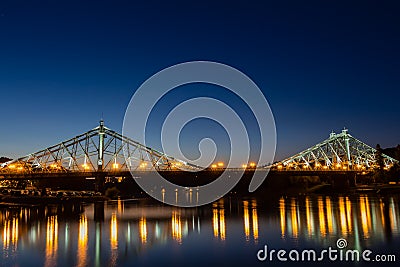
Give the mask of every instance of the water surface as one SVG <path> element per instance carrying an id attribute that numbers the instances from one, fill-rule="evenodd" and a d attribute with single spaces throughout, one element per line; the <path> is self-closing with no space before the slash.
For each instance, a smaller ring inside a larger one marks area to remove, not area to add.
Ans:
<path id="1" fill-rule="evenodd" d="M 236 266 L 261 266 L 282 264 L 293 265 L 306 263 L 282 262 L 277 260 L 260 262 L 255 254 L 267 244 L 268 249 L 310 249 L 321 250 L 330 246 L 336 248 L 336 241 L 343 237 L 347 242 L 347 248 L 361 250 L 370 249 L 375 254 L 395 254 L 400 261 L 399 197 L 395 196 L 370 196 L 366 195 L 344 196 L 317 196 L 284 197 L 276 200 L 226 198 L 207 206 L 196 208 L 178 208 L 147 201 L 125 200 L 111 201 L 103 203 L 76 205 L 69 204 L 32 207 L 23 207 L 17 206 L 0 208 L 1 255 L 0 260 L 2 266 L 170 266 L 219 266 L 223 265 Z M 374 266 L 377 262 L 360 262 L 349 264 L 356 266 Z M 329 265 L 337 265 L 341 263 L 325 262 Z M 392 264 L 385 262 L 379 266 L 388 266 Z"/>

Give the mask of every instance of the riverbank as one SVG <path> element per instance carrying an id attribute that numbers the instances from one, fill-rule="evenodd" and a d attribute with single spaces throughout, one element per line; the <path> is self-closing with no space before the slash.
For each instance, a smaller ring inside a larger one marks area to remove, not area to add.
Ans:
<path id="1" fill-rule="evenodd" d="M 106 201 L 111 199 L 105 196 L 70 196 L 66 197 L 44 196 L 34 196 L 28 195 L 20 196 L 0 195 L 0 207 L 4 206 L 8 207 L 14 205 L 20 205 L 33 206 L 47 204 L 79 203 L 91 203 L 99 201 Z"/>
<path id="2" fill-rule="evenodd" d="M 340 193 L 351 194 L 358 194 L 356 193 L 363 194 L 368 194 L 366 193 L 375 194 L 400 194 L 400 185 L 380 184 L 374 184 L 370 185 L 360 185 L 346 189 L 345 191 L 341 191 Z M 331 184 L 321 184 L 312 187 L 306 190 L 306 193 L 311 194 L 309 193 L 323 194 L 321 193 L 328 194 L 335 191 L 334 190 Z"/>
<path id="3" fill-rule="evenodd" d="M 234 192 L 228 193 L 225 197 L 232 198 L 238 197 L 273 198 L 279 198 L 283 196 L 289 196 L 310 195 L 314 194 L 319 195 L 321 194 L 326 195 L 338 195 L 336 194 L 353 195 L 365 194 L 372 195 L 400 195 L 400 185 L 377 184 L 371 185 L 362 185 L 348 188 L 345 190 L 335 191 L 331 184 L 320 184 L 309 188 L 299 187 L 290 187 L 285 190 L 280 190 L 273 193 L 265 194 L 265 191 L 257 191 L 253 193 L 241 194 Z M 22 195 L 18 196 L 6 195 L 0 195 L 0 207 L 25 206 L 29 207 L 34 206 L 52 204 L 70 204 L 91 203 L 114 200 L 108 197 L 99 195 L 89 196 L 44 196 Z M 143 193 L 139 199 L 146 200 L 152 200 L 152 198 Z M 121 199 L 132 199 L 132 197 L 124 196 L 117 196 Z"/>

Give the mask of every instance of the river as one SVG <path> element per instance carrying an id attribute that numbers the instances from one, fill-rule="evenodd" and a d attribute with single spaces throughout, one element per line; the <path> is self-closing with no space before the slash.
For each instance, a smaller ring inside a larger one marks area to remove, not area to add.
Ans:
<path id="1" fill-rule="evenodd" d="M 195 208 L 179 208 L 165 205 L 147 200 L 119 200 L 104 202 L 70 205 L 12 206 L 0 208 L 0 247 L 1 251 L 0 260 L 2 266 L 250 266 L 320 264 L 336 266 L 345 263 L 351 266 L 377 266 L 377 254 L 388 262 L 379 262 L 379 266 L 397 265 L 393 262 L 393 254 L 400 261 L 400 229 L 399 196 L 359 195 L 306 195 L 294 197 L 285 197 L 273 199 L 233 198 L 225 198 L 206 206 Z M 339 263 L 340 253 L 350 249 L 359 251 L 361 258 L 363 250 L 371 251 L 368 258 L 355 261 L 343 259 Z M 318 263 L 322 250 L 330 248 L 337 250 L 337 259 L 333 260 L 327 255 Z M 312 260 L 302 259 L 302 254 L 305 249 L 316 251 L 316 263 Z M 277 250 L 284 250 L 283 257 L 277 258 Z M 345 243 L 339 244 L 338 240 Z"/>

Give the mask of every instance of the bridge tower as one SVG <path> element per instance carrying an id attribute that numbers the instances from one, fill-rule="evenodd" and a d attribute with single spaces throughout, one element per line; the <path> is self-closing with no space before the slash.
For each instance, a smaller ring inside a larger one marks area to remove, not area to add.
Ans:
<path id="1" fill-rule="evenodd" d="M 345 143 L 345 147 L 346 153 L 347 163 L 349 167 L 350 170 L 351 168 L 352 162 L 350 148 L 350 139 L 348 134 L 348 130 L 346 128 L 342 130 L 342 135 L 343 133 Z"/>
<path id="2" fill-rule="evenodd" d="M 99 192 L 104 193 L 105 177 L 105 173 L 103 172 L 104 154 L 104 145 L 105 133 L 104 122 L 101 118 L 100 123 L 98 130 L 99 141 L 98 148 L 97 172 L 95 184 L 95 188 L 97 192 Z"/>
<path id="3" fill-rule="evenodd" d="M 104 140 L 105 136 L 104 121 L 100 119 L 100 123 L 98 131 L 99 139 L 98 153 L 97 170 L 98 172 L 102 172 L 103 170 L 104 151 Z"/>

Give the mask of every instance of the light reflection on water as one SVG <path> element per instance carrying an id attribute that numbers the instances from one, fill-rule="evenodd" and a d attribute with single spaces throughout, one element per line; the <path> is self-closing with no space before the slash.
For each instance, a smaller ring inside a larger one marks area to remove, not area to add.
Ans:
<path id="1" fill-rule="evenodd" d="M 87 254 L 88 246 L 87 248 L 88 238 L 88 227 L 87 218 L 85 215 L 81 215 L 79 221 L 79 234 L 78 239 L 77 260 L 77 266 L 86 266 L 87 264 Z"/>
<path id="2" fill-rule="evenodd" d="M 359 196 L 306 196 L 282 198 L 275 201 L 264 201 L 253 199 L 223 199 L 209 206 L 188 209 L 159 205 L 150 205 L 136 201 L 111 201 L 107 203 L 38 207 L 18 207 L 0 208 L 1 263 L 6 266 L 16 265 L 23 266 L 39 265 L 50 266 L 106 266 L 141 264 L 153 264 L 179 260 L 183 262 L 198 258 L 200 265 L 207 261 L 201 252 L 223 258 L 230 256 L 224 260 L 237 264 L 245 255 L 252 257 L 251 264 L 256 264 L 254 253 L 265 244 L 277 247 L 300 247 L 312 244 L 318 248 L 335 244 L 336 238 L 345 237 L 354 248 L 387 247 L 388 251 L 397 248 L 400 241 L 399 224 L 399 204 L 397 197 L 381 197 L 363 195 Z M 161 253 L 164 257 L 157 257 L 157 253 Z M 235 253 L 224 253 L 228 251 Z"/>
<path id="3" fill-rule="evenodd" d="M 365 240 L 365 244 L 372 244 L 373 241 L 390 239 L 393 237 L 399 237 L 399 230 L 398 226 L 399 212 L 398 200 L 394 197 L 386 198 L 377 198 L 363 195 L 352 200 L 348 197 L 339 196 L 337 198 L 318 196 L 317 199 L 307 196 L 304 200 L 296 198 L 288 199 L 280 198 L 280 220 L 281 234 L 282 238 L 288 237 L 295 239 L 309 238 L 311 237 L 322 240 L 327 236 L 339 237 L 347 237 L 357 243 L 361 240 Z M 312 208 L 315 203 L 319 209 L 316 210 Z M 306 212 L 298 212 L 303 206 Z M 315 226 L 320 230 L 316 231 Z"/>
<path id="4" fill-rule="evenodd" d="M 58 243 L 58 225 L 57 216 L 50 216 L 47 218 L 46 231 L 46 249 L 45 266 L 55 266 L 56 264 L 57 257 Z"/>

